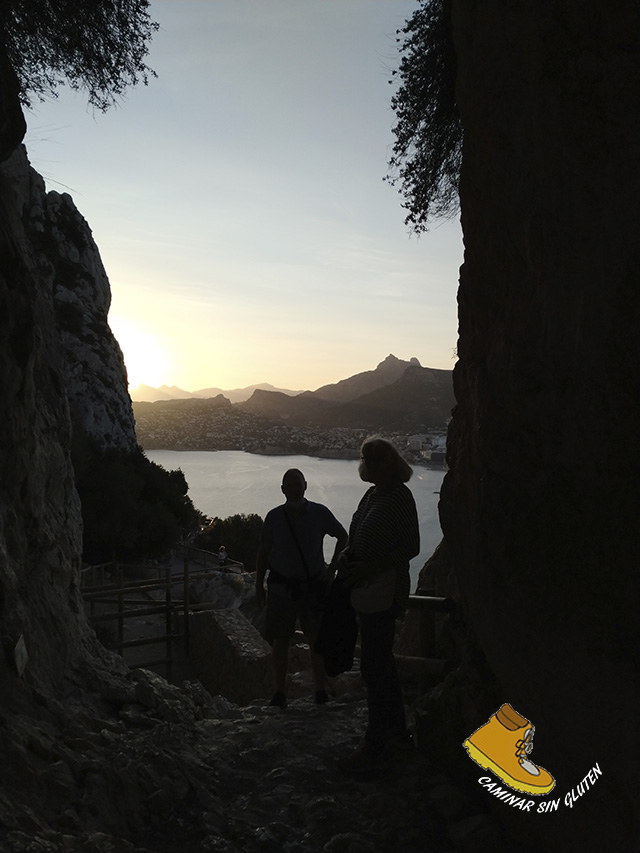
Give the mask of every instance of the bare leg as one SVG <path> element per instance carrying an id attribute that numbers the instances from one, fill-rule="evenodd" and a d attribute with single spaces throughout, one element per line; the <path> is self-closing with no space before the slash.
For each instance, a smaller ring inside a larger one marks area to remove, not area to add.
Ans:
<path id="1" fill-rule="evenodd" d="M 276 689 L 278 691 L 285 692 L 286 679 L 288 668 L 290 638 L 275 638 L 273 642 L 272 651 L 272 660 Z"/>

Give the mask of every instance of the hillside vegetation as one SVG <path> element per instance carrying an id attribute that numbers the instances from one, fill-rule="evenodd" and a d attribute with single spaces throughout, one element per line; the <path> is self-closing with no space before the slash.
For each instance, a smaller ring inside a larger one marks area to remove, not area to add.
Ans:
<path id="1" fill-rule="evenodd" d="M 138 440 L 145 449 L 244 450 L 269 452 L 269 448 L 281 448 L 300 453 L 331 451 L 338 455 L 355 451 L 365 435 L 374 432 L 396 433 L 406 435 L 445 430 L 454 402 L 451 371 L 423 368 L 415 358 L 408 362 L 390 355 L 373 370 L 360 373 L 332 385 L 295 395 L 257 388 L 248 400 L 234 404 L 222 394 L 208 399 L 181 399 L 133 403 Z"/>

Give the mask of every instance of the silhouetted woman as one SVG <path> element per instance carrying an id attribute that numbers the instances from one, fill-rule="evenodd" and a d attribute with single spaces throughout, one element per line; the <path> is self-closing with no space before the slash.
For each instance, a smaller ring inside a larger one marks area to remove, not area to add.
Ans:
<path id="1" fill-rule="evenodd" d="M 351 601 L 358 615 L 361 637 L 361 673 L 367 689 L 368 724 L 363 742 L 352 755 L 339 762 L 340 768 L 352 772 L 369 772 L 386 767 L 396 746 L 405 749 L 411 745 L 411 734 L 407 731 L 402 693 L 393 653 L 396 619 L 406 607 L 410 590 L 409 560 L 419 553 L 419 528 L 414 498 L 406 484 L 413 474 L 412 469 L 390 441 L 375 437 L 366 440 L 362 445 L 359 472 L 361 479 L 372 484 L 361 500 L 351 521 L 348 545 L 338 561 L 338 573 L 345 584 L 351 587 Z"/>

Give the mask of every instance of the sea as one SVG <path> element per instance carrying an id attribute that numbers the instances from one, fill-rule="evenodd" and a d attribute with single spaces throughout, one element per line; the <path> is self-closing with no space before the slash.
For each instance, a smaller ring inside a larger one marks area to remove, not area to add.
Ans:
<path id="1" fill-rule="evenodd" d="M 181 469 L 189 486 L 189 495 L 195 507 L 207 516 L 224 518 L 237 514 L 257 514 L 264 518 L 268 510 L 285 501 L 280 489 L 283 473 L 290 468 L 298 468 L 304 473 L 308 486 L 306 494 L 307 499 L 327 505 L 346 529 L 361 497 L 369 486 L 358 477 L 358 461 L 318 458 L 298 455 L 284 456 L 263 456 L 240 451 L 189 451 L 147 450 L 146 457 L 168 470 Z M 414 474 L 408 485 L 417 504 L 421 542 L 421 553 L 411 561 L 412 592 L 416 588 L 419 571 L 438 545 L 442 537 L 437 508 L 444 471 L 414 465 Z M 329 558 L 336 540 L 326 536 L 324 553 Z"/>

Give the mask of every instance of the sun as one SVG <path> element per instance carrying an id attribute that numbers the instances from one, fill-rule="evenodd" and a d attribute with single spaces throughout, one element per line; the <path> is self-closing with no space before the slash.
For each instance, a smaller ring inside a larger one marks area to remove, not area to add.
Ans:
<path id="1" fill-rule="evenodd" d="M 165 353 L 157 338 L 135 323 L 117 316 L 109 317 L 109 324 L 117 341 L 123 353 L 128 379 L 129 389 L 135 389 L 140 383 L 155 387 L 165 384 L 168 367 L 168 361 Z"/>

